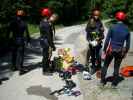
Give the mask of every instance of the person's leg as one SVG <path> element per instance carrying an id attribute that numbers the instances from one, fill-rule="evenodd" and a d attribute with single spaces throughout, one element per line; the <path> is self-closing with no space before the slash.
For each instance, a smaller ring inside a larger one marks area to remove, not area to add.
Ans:
<path id="1" fill-rule="evenodd" d="M 106 79 L 105 79 L 107 72 L 108 67 L 111 62 L 113 58 L 113 54 L 109 54 L 111 55 L 106 56 L 106 58 L 104 62 L 104 66 L 102 66 L 101 71 L 101 83 L 106 84 Z"/>
<path id="2" fill-rule="evenodd" d="M 24 64 L 24 46 L 23 44 L 20 48 L 20 70 L 23 69 L 24 69 L 23 62 Z"/>
<path id="3" fill-rule="evenodd" d="M 48 48 L 43 48 L 43 53 L 42 64 L 43 72 L 46 72 L 48 70 L 49 64 L 49 62 L 48 59 L 49 61 L 48 57 L 49 59 Z"/>
<path id="4" fill-rule="evenodd" d="M 100 45 L 96 47 L 96 70 L 102 69 L 101 68 L 101 45 Z"/>
<path id="5" fill-rule="evenodd" d="M 90 48 L 88 48 L 87 52 L 86 61 L 86 65 L 89 65 L 90 61 Z"/>
<path id="6" fill-rule="evenodd" d="M 95 59 L 96 61 L 95 54 L 95 48 L 91 46 L 90 47 L 90 55 L 91 59 L 92 69 L 95 69 Z"/>
<path id="7" fill-rule="evenodd" d="M 117 86 L 119 79 L 119 73 L 120 65 L 122 61 L 122 58 L 120 54 L 122 53 L 120 52 L 118 53 L 114 53 L 114 59 L 115 57 L 114 62 L 114 74 L 113 72 L 114 79 L 112 83 L 113 86 Z"/>
<path id="8" fill-rule="evenodd" d="M 16 64 L 17 56 L 18 51 L 17 53 L 18 50 L 18 47 L 14 45 L 12 48 L 12 63 L 11 68 L 13 71 L 17 70 Z"/>

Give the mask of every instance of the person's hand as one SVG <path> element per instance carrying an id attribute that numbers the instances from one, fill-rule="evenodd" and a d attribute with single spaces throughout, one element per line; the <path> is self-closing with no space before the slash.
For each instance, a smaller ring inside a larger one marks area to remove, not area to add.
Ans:
<path id="1" fill-rule="evenodd" d="M 54 46 L 52 48 L 54 52 L 56 49 L 56 47 Z"/>
<path id="2" fill-rule="evenodd" d="M 96 41 L 99 41 L 99 37 L 98 38 L 97 36 Z"/>
<path id="3" fill-rule="evenodd" d="M 28 48 L 33 48 L 30 42 L 29 42 L 26 44 Z"/>
<path id="4" fill-rule="evenodd" d="M 99 43 L 95 40 L 91 41 L 90 44 L 94 47 L 96 47 L 98 44 Z"/>
<path id="5" fill-rule="evenodd" d="M 103 58 L 103 61 L 106 57 L 106 55 L 105 51 L 103 51 L 101 57 L 102 60 Z"/>

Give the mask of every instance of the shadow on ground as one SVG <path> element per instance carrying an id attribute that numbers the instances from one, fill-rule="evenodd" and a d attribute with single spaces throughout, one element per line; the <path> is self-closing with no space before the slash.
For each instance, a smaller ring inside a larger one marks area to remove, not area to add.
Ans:
<path id="1" fill-rule="evenodd" d="M 43 87 L 40 85 L 36 86 L 32 86 L 28 88 L 27 88 L 26 92 L 27 90 L 28 95 L 32 95 L 41 96 L 47 98 L 47 100 L 58 100 L 58 97 L 54 96 L 55 95 L 50 95 L 51 91 L 52 92 L 50 88 L 46 87 Z"/>
<path id="2" fill-rule="evenodd" d="M 25 48 L 25 50 L 24 63 L 25 61 L 24 66 L 27 70 L 28 68 L 28 72 L 29 72 L 37 68 L 41 67 L 42 63 L 41 65 L 41 58 L 39 57 L 42 57 L 42 50 L 40 44 L 39 38 L 35 38 L 31 39 L 31 44 L 30 46 L 26 45 Z M 8 49 L 8 51 L 5 51 L 3 55 L 3 52 L 0 52 L 0 56 L 1 54 L 0 59 L 0 79 L 7 77 L 11 77 L 13 74 L 11 70 L 10 71 L 11 61 L 11 47 L 9 44 L 8 48 L 9 46 L 9 50 L 7 47 L 6 50 Z M 61 43 L 56 42 L 62 40 L 61 38 L 62 37 L 55 37 L 55 45 L 61 45 Z M 26 64 L 27 63 L 29 64 Z"/>

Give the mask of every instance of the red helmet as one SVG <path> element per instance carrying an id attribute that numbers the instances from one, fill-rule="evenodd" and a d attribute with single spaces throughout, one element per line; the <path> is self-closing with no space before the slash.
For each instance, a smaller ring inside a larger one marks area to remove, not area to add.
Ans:
<path id="1" fill-rule="evenodd" d="M 115 14 L 115 18 L 119 21 L 124 21 L 126 18 L 126 14 L 124 12 L 120 11 Z"/>
<path id="2" fill-rule="evenodd" d="M 44 8 L 43 10 L 42 8 L 41 15 L 43 16 L 50 17 L 52 14 L 49 8 Z"/>
<path id="3" fill-rule="evenodd" d="M 17 10 L 16 15 L 19 16 L 24 16 L 25 14 L 26 13 L 22 10 Z"/>

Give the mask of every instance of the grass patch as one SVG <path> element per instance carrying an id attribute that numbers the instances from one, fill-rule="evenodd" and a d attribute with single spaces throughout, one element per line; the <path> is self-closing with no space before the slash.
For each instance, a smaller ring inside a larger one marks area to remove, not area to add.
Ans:
<path id="1" fill-rule="evenodd" d="M 39 32 L 39 25 L 35 24 L 28 24 L 29 33 L 32 34 Z"/>
<path id="2" fill-rule="evenodd" d="M 111 20 L 105 23 L 105 25 L 108 29 L 110 27 L 117 22 L 115 19 L 111 19 Z"/>
<path id="3" fill-rule="evenodd" d="M 39 25 L 35 24 L 28 24 L 28 27 L 30 35 L 32 35 L 32 34 L 40 32 L 39 27 Z M 57 30 L 57 29 L 65 27 L 61 24 L 57 24 L 59 25 L 55 25 L 55 29 Z"/>

